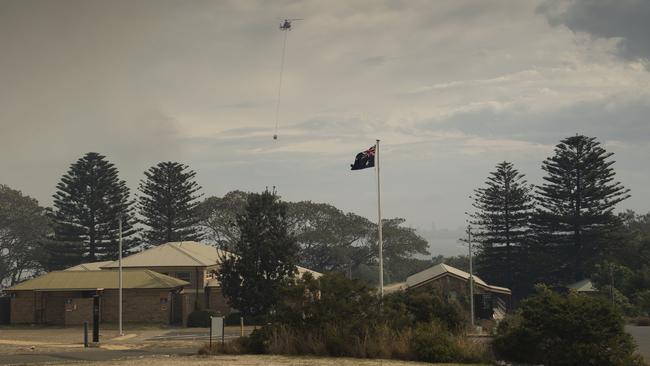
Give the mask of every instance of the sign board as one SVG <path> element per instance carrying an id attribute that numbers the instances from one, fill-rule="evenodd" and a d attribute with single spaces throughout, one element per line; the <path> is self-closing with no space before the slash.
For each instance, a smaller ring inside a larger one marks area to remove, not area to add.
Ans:
<path id="1" fill-rule="evenodd" d="M 211 317 L 211 336 L 217 338 L 215 337 L 220 337 L 223 335 L 224 321 L 223 323 L 224 318 L 222 317 Z"/>
<path id="2" fill-rule="evenodd" d="M 215 338 L 221 338 L 223 344 L 224 338 L 224 317 L 211 317 L 210 336 L 210 344 L 212 343 L 212 339 Z"/>

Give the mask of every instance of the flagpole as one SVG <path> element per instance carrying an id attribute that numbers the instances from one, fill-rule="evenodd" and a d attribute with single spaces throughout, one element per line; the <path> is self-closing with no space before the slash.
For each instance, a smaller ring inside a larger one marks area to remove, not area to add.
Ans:
<path id="1" fill-rule="evenodd" d="M 380 176 L 379 146 L 380 140 L 378 138 L 376 141 L 375 156 L 376 164 L 377 182 L 378 212 L 378 236 L 379 258 L 379 279 L 380 295 L 383 299 L 384 290 L 383 279 L 383 248 L 382 227 L 381 204 Z"/>
<path id="2" fill-rule="evenodd" d="M 119 263 L 119 281 L 118 304 L 118 308 L 119 332 L 118 330 L 119 336 L 123 336 L 123 303 L 123 269 L 122 265 L 123 239 L 123 224 L 122 222 L 123 218 L 122 213 L 119 213 L 118 219 L 119 223 L 119 253 L 118 257 Z"/>

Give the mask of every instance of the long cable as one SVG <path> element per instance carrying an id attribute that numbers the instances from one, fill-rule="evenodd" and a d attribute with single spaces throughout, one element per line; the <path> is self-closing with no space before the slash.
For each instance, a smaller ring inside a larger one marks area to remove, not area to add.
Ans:
<path id="1" fill-rule="evenodd" d="M 278 93 L 276 108 L 274 138 L 277 139 L 279 120 L 279 116 L 281 97 L 282 84 L 283 78 L 283 74 L 285 59 L 286 46 L 287 42 L 288 30 L 284 31 L 285 35 L 283 45 L 281 61 L 281 65 L 279 82 Z"/>

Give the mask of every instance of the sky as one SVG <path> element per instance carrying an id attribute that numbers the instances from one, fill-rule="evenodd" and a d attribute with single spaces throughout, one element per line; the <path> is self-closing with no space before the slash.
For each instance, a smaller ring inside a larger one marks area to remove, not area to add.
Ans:
<path id="1" fill-rule="evenodd" d="M 179 161 L 194 169 L 205 196 L 222 195 L 231 190 L 261 191 L 274 185 L 284 200 L 326 202 L 375 220 L 376 216 L 376 182 L 373 170 L 349 171 L 355 155 L 380 140 L 383 217 L 402 217 L 429 241 L 432 254 L 454 255 L 466 251 L 459 243 L 473 194 L 500 161 L 511 161 L 532 185 L 542 183 L 541 165 L 561 139 L 577 133 L 595 137 L 614 155 L 617 177 L 633 195 L 618 208 L 649 212 L 650 99 L 650 0 L 502 1 L 488 0 L 384 1 L 379 0 L 309 1 L 31 0 L 0 0 L 0 182 L 50 205 L 57 182 L 73 162 L 90 150 L 108 156 L 134 194 L 145 170 L 161 161 Z M 278 26 L 282 18 L 301 18 L 287 36 L 278 139 L 273 140 L 283 38 Z"/>

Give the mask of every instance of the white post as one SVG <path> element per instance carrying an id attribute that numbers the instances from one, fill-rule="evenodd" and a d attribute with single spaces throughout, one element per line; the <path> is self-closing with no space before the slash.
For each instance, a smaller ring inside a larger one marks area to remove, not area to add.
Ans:
<path id="1" fill-rule="evenodd" d="M 378 235 L 379 257 L 379 279 L 380 295 L 383 299 L 384 290 L 383 279 L 383 248 L 382 227 L 381 204 L 380 176 L 379 146 L 380 141 L 378 138 L 376 141 L 375 154 L 375 162 L 377 177 L 377 184 L 378 206 Z"/>
<path id="2" fill-rule="evenodd" d="M 123 300 L 122 299 L 123 284 L 122 261 L 122 216 L 121 213 L 118 219 L 119 225 L 119 262 L 119 281 L 118 304 L 119 334 L 120 336 L 124 335 L 123 331 L 122 322 L 122 304 Z"/>
<path id="3" fill-rule="evenodd" d="M 469 268 L 470 276 L 469 280 L 470 290 L 470 313 L 471 319 L 472 331 L 474 331 L 475 322 L 474 309 L 474 299 L 473 295 L 474 291 L 473 274 L 472 248 L 471 228 L 468 224 L 467 232 L 468 236 L 469 258 Z"/>

